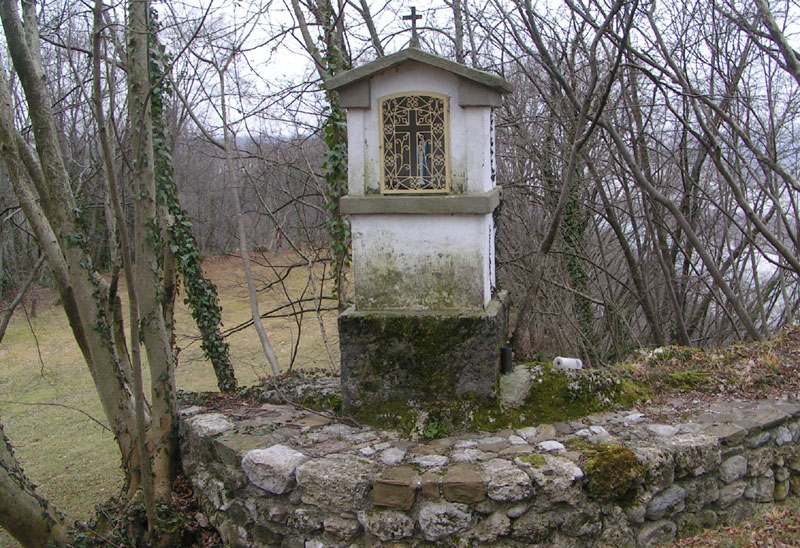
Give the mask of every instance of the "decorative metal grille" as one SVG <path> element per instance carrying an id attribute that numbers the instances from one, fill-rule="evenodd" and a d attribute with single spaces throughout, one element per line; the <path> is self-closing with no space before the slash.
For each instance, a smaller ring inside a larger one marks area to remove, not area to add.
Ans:
<path id="1" fill-rule="evenodd" d="M 411 94 L 384 98 L 380 102 L 380 107 L 382 134 L 382 164 L 383 170 L 382 193 L 448 192 L 449 187 L 449 170 L 447 150 L 448 116 L 448 102 L 445 96 L 425 94 Z"/>

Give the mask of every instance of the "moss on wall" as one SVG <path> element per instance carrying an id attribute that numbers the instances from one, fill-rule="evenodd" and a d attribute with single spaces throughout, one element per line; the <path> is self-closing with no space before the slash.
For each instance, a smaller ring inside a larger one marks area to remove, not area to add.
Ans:
<path id="1" fill-rule="evenodd" d="M 643 467 L 631 450 L 618 445 L 597 445 L 587 450 L 584 456 L 583 470 L 586 476 L 586 487 L 592 497 L 604 501 L 615 501 L 623 504 L 631 504 L 635 498 L 638 486 L 642 482 L 644 475 Z"/>
<path id="2" fill-rule="evenodd" d="M 439 253 L 399 259 L 396 252 L 387 243 L 387 250 L 371 249 L 356 268 L 354 275 L 357 287 L 356 304 L 359 310 L 384 310 L 407 309 L 444 310 L 476 308 L 483 305 L 482 258 L 476 249 L 453 248 Z"/>
<path id="3" fill-rule="evenodd" d="M 364 423 L 383 428 L 395 428 L 407 435 L 428 438 L 441 437 L 460 432 L 477 430 L 490 431 L 570 420 L 598 412 L 618 407 L 629 407 L 647 396 L 648 392 L 646 388 L 633 382 L 594 370 L 572 371 L 559 371 L 544 363 L 517 364 L 517 367 L 529 367 L 535 378 L 531 388 L 522 405 L 514 409 L 505 409 L 497 401 L 471 396 L 456 398 L 443 398 L 431 401 L 413 401 L 394 399 L 373 402 L 359 411 L 356 418 Z M 422 382 L 436 383 L 438 379 L 429 373 L 422 373 Z"/>

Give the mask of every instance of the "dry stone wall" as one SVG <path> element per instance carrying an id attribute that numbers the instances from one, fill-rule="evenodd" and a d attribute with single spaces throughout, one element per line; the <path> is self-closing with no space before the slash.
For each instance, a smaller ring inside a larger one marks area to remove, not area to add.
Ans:
<path id="1" fill-rule="evenodd" d="M 470 434 L 426 442 L 410 442 L 394 433 L 334 422 L 325 417 L 287 406 L 268 404 L 214 411 L 193 407 L 182 410 L 181 437 L 184 470 L 191 479 L 203 509 L 228 546 L 239 547 L 462 546 L 649 547 L 672 541 L 676 537 L 719 524 L 735 522 L 752 513 L 757 504 L 781 500 L 800 489 L 800 405 L 790 401 L 750 402 L 729 402 L 700 406 L 694 415 L 675 423 L 657 419 L 670 409 L 603 413 L 564 424 L 542 425 L 488 434 Z M 599 448 L 626 446 L 636 456 L 638 477 L 626 497 L 614 499 L 613 485 L 597 490 L 597 467 L 586 464 Z"/>

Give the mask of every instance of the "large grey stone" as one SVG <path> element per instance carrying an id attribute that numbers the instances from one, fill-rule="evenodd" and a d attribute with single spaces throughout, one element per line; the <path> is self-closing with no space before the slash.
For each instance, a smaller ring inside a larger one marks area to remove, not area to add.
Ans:
<path id="1" fill-rule="evenodd" d="M 727 507 L 743 497 L 747 484 L 746 482 L 740 480 L 732 483 L 720 489 L 718 502 L 721 508 Z"/>
<path id="2" fill-rule="evenodd" d="M 442 455 L 417 455 L 412 458 L 413 463 L 423 468 L 433 468 L 445 466 L 449 461 L 449 457 Z"/>
<path id="3" fill-rule="evenodd" d="M 307 461 L 309 457 L 298 451 L 282 445 L 274 445 L 266 449 L 256 449 L 249 451 L 243 456 L 241 466 L 251 483 L 271 493 L 278 494 L 286 493 L 294 485 L 295 475 L 295 469 L 301 464 Z"/>
<path id="4" fill-rule="evenodd" d="M 551 535 L 554 525 L 554 512 L 539 512 L 536 508 L 531 508 L 512 523 L 511 535 L 513 539 L 530 544 L 544 543 Z"/>
<path id="5" fill-rule="evenodd" d="M 404 513 L 392 510 L 384 510 L 386 511 L 358 512 L 358 520 L 363 525 L 364 529 L 384 541 L 403 539 L 412 536 L 414 531 L 414 522 Z"/>
<path id="6" fill-rule="evenodd" d="M 745 442 L 746 447 L 751 448 L 757 448 L 762 446 L 769 442 L 771 438 L 771 434 L 768 432 L 760 432 L 748 438 Z"/>
<path id="7" fill-rule="evenodd" d="M 458 449 L 451 452 L 450 459 L 453 463 L 475 463 L 491 454 L 472 448 L 468 448 L 464 449 Z"/>
<path id="8" fill-rule="evenodd" d="M 751 499 L 757 502 L 772 502 L 774 499 L 775 481 L 771 472 L 767 475 L 763 475 L 750 480 L 744 493 L 744 497 L 747 499 Z"/>
<path id="9" fill-rule="evenodd" d="M 517 435 L 529 441 L 533 440 L 537 436 L 539 432 L 537 428 L 533 426 L 527 426 L 529 427 L 524 427 L 516 430 Z"/>
<path id="10" fill-rule="evenodd" d="M 740 444 L 744 439 L 747 434 L 747 430 L 744 428 L 735 424 L 727 423 L 720 424 L 712 423 L 713 424 L 706 425 L 702 432 L 708 435 L 717 437 L 721 443 L 727 446 L 734 446 Z"/>
<path id="11" fill-rule="evenodd" d="M 468 505 L 454 503 L 428 503 L 421 508 L 418 519 L 421 531 L 427 541 L 438 541 L 455 533 L 467 531 L 470 527 L 472 518 Z"/>
<path id="12" fill-rule="evenodd" d="M 667 489 L 673 482 L 675 465 L 673 456 L 666 448 L 655 446 L 641 446 L 635 445 L 630 448 L 644 468 L 645 472 L 645 484 L 652 489 L 659 490 Z"/>
<path id="13" fill-rule="evenodd" d="M 679 512 L 683 510 L 685 505 L 686 491 L 678 486 L 674 485 L 655 496 L 648 505 L 646 511 L 646 518 L 654 521 L 659 520 L 668 514 L 671 515 Z"/>
<path id="14" fill-rule="evenodd" d="M 740 499 L 728 507 L 721 509 L 718 513 L 719 521 L 721 524 L 732 525 L 740 522 L 746 519 L 751 519 L 755 512 L 756 512 L 757 504 L 751 501 Z"/>
<path id="15" fill-rule="evenodd" d="M 669 543 L 674 540 L 678 528 L 674 522 L 667 520 L 661 520 L 654 522 L 645 524 L 640 531 L 637 537 L 638 546 L 642 548 L 649 548 Z"/>
<path id="16" fill-rule="evenodd" d="M 554 452 L 564 451 L 566 449 L 564 445 L 558 441 L 552 440 L 546 440 L 537 444 L 537 447 L 543 451 Z"/>
<path id="17" fill-rule="evenodd" d="M 217 435 L 232 429 L 236 426 L 223 413 L 207 413 L 193 416 L 186 421 L 195 435 L 202 438 Z"/>
<path id="18" fill-rule="evenodd" d="M 489 498 L 501 502 L 512 502 L 527 499 L 532 493 L 532 483 L 530 477 L 522 470 L 507 460 L 501 459 L 492 459 L 483 465 L 483 474 L 486 479 L 486 487 Z"/>
<path id="19" fill-rule="evenodd" d="M 777 428 L 774 436 L 776 445 L 781 446 L 789 444 L 793 441 L 793 436 L 789 429 L 784 426 L 781 426 Z"/>
<path id="20" fill-rule="evenodd" d="M 685 498 L 686 509 L 690 512 L 698 512 L 707 505 L 719 499 L 719 488 L 717 480 L 714 477 L 706 475 L 683 482 L 679 485 L 686 491 L 686 500 Z"/>
<path id="21" fill-rule="evenodd" d="M 697 476 L 717 468 L 721 461 L 721 452 L 718 438 L 700 434 L 682 434 L 662 441 L 663 445 L 673 453 L 675 465 L 675 473 L 676 477 Z"/>
<path id="22" fill-rule="evenodd" d="M 527 396 L 534 379 L 534 376 L 526 365 L 517 365 L 510 373 L 500 376 L 499 385 L 499 399 L 502 406 L 506 408 L 515 409 L 521 406 Z"/>
<path id="23" fill-rule="evenodd" d="M 724 483 L 729 484 L 744 477 L 747 471 L 747 459 L 741 455 L 737 455 L 729 458 L 722 462 L 719 469 L 720 478 Z"/>
<path id="24" fill-rule="evenodd" d="M 362 508 L 368 493 L 374 473 L 374 465 L 370 462 L 353 455 L 337 455 L 323 458 L 309 460 L 298 467 L 295 472 L 296 479 L 300 487 L 302 501 L 307 504 L 311 504 L 321 508 L 336 508 L 342 511 L 356 511 Z"/>
<path id="25" fill-rule="evenodd" d="M 511 522 L 508 516 L 500 510 L 491 514 L 474 529 L 472 536 L 475 540 L 481 543 L 495 543 L 499 537 L 507 535 L 510 532 Z"/>
<path id="26" fill-rule="evenodd" d="M 551 502 L 565 502 L 573 504 L 580 500 L 582 492 L 579 481 L 584 475 L 582 470 L 569 459 L 548 454 L 543 454 L 544 464 L 540 466 L 533 466 L 525 470 L 533 480 L 535 485 L 546 495 Z"/>
<path id="27" fill-rule="evenodd" d="M 383 463 L 388 466 L 393 466 L 399 464 L 403 459 L 405 457 L 406 451 L 403 449 L 395 447 L 390 447 L 381 452 L 380 458 Z"/>
<path id="28" fill-rule="evenodd" d="M 659 437 L 672 437 L 678 433 L 678 429 L 674 426 L 663 424 L 652 424 L 647 426 L 647 431 Z"/>

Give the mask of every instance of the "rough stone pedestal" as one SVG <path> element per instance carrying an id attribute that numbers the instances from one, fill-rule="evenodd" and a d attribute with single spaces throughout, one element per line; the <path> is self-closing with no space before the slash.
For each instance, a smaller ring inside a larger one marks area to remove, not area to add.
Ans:
<path id="1" fill-rule="evenodd" d="M 472 312 L 398 311 L 357 311 L 352 307 L 339 316 L 339 326 L 343 404 L 345 412 L 358 416 L 378 411 L 394 404 L 406 405 L 411 401 L 422 404 L 452 401 L 467 395 L 490 399 L 495 398 L 500 364 L 500 348 L 505 331 L 505 292 L 501 292 L 483 309 Z"/>

